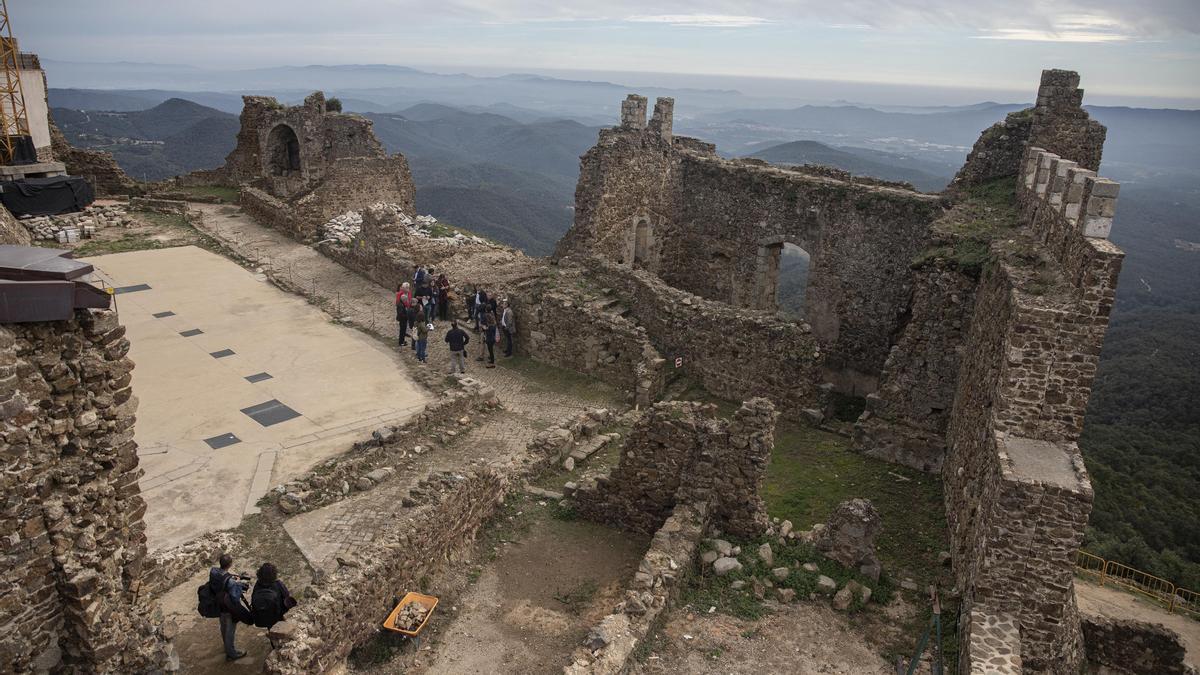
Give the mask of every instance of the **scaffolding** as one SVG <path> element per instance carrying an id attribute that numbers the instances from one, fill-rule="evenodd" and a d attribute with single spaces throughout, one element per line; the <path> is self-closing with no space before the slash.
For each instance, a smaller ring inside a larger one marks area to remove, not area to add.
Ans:
<path id="1" fill-rule="evenodd" d="M 0 59 L 4 72 L 4 77 L 0 81 L 0 166 L 12 163 L 16 154 L 17 145 L 19 137 L 31 135 L 20 76 L 19 59 L 17 41 L 13 36 L 7 8 L 6 0 L 0 0 Z"/>

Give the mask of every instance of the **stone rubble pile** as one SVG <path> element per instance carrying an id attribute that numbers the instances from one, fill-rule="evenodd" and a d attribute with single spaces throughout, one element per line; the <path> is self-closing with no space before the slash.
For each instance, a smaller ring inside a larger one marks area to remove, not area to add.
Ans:
<path id="1" fill-rule="evenodd" d="M 449 236 L 438 236 L 433 234 L 432 228 L 438 222 L 435 217 L 427 215 L 410 216 L 400 204 L 382 202 L 374 204 L 369 208 L 383 211 L 388 218 L 407 228 L 409 235 L 461 244 L 466 242 L 479 243 L 486 243 L 481 237 L 456 232 Z M 362 233 L 363 211 L 348 211 L 331 219 L 320 227 L 320 237 L 324 240 L 332 240 L 340 244 L 347 245 Z"/>
<path id="2" fill-rule="evenodd" d="M 60 243 L 76 243 L 82 238 L 90 238 L 101 228 L 116 226 L 126 226 L 132 222 L 125 208 L 114 206 L 92 206 L 80 212 L 58 215 L 27 217 L 20 221 L 35 240 L 56 241 Z"/>
<path id="3" fill-rule="evenodd" d="M 400 609 L 393 621 L 393 627 L 400 630 L 409 631 L 413 631 L 420 627 L 429 613 L 429 608 L 419 601 L 414 600 Z"/>

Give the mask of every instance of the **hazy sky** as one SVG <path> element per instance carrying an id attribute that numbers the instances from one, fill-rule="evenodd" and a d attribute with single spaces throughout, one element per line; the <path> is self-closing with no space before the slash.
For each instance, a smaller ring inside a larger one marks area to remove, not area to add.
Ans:
<path id="1" fill-rule="evenodd" d="M 438 2 L 383 0 L 9 0 L 9 11 L 22 49 L 61 61 L 131 61 L 230 67 L 279 65 L 374 63 L 425 66 L 510 68 L 525 71 L 543 68 L 750 75 L 1028 90 L 1043 67 L 1062 67 L 1082 71 L 1089 94 L 1200 100 L 1200 0 L 1022 0 L 807 0 L 744 2 L 736 0 L 533 0 L 442 0 Z"/>

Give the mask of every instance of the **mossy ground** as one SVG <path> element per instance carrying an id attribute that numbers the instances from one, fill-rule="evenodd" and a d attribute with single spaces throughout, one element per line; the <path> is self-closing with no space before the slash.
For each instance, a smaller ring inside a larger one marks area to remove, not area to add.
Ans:
<path id="1" fill-rule="evenodd" d="M 525 380 L 527 388 L 536 393 L 559 393 L 579 398 L 599 407 L 611 407 L 620 403 L 623 398 L 621 392 L 614 387 L 593 378 L 537 361 L 525 356 L 517 355 L 507 359 L 501 355 L 501 344 L 496 347 L 496 358 L 497 366 L 519 372 Z M 476 354 L 474 341 L 482 338 L 478 335 L 472 335 L 472 343 L 469 347 L 472 354 Z"/>
<path id="2" fill-rule="evenodd" d="M 1016 202 L 1016 177 L 1005 177 L 966 189 L 957 203 L 933 225 L 935 230 L 944 234 L 945 243 L 923 251 L 914 258 L 912 267 L 920 267 L 938 260 L 946 261 L 969 276 L 978 277 L 986 265 L 992 260 L 991 243 L 998 239 L 1014 235 L 1021 224 Z"/>

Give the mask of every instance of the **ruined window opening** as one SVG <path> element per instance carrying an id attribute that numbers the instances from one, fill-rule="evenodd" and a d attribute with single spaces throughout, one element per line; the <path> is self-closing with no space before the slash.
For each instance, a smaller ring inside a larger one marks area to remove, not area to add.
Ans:
<path id="1" fill-rule="evenodd" d="M 268 149 L 271 173 L 277 176 L 289 176 L 301 170 L 300 147 L 296 134 L 291 127 L 281 124 L 271 131 L 268 138 Z"/>
<path id="2" fill-rule="evenodd" d="M 805 317 L 805 297 L 807 289 L 809 268 L 811 261 L 810 254 L 798 245 L 788 242 L 780 242 L 761 246 L 759 254 L 759 296 L 756 305 L 759 309 L 778 312 L 786 317 L 799 320 Z"/>
<path id="3" fill-rule="evenodd" d="M 652 235 L 649 220 L 645 218 L 640 218 L 635 227 L 633 264 L 636 266 L 642 266 L 648 261 L 650 253 L 650 244 Z"/>

